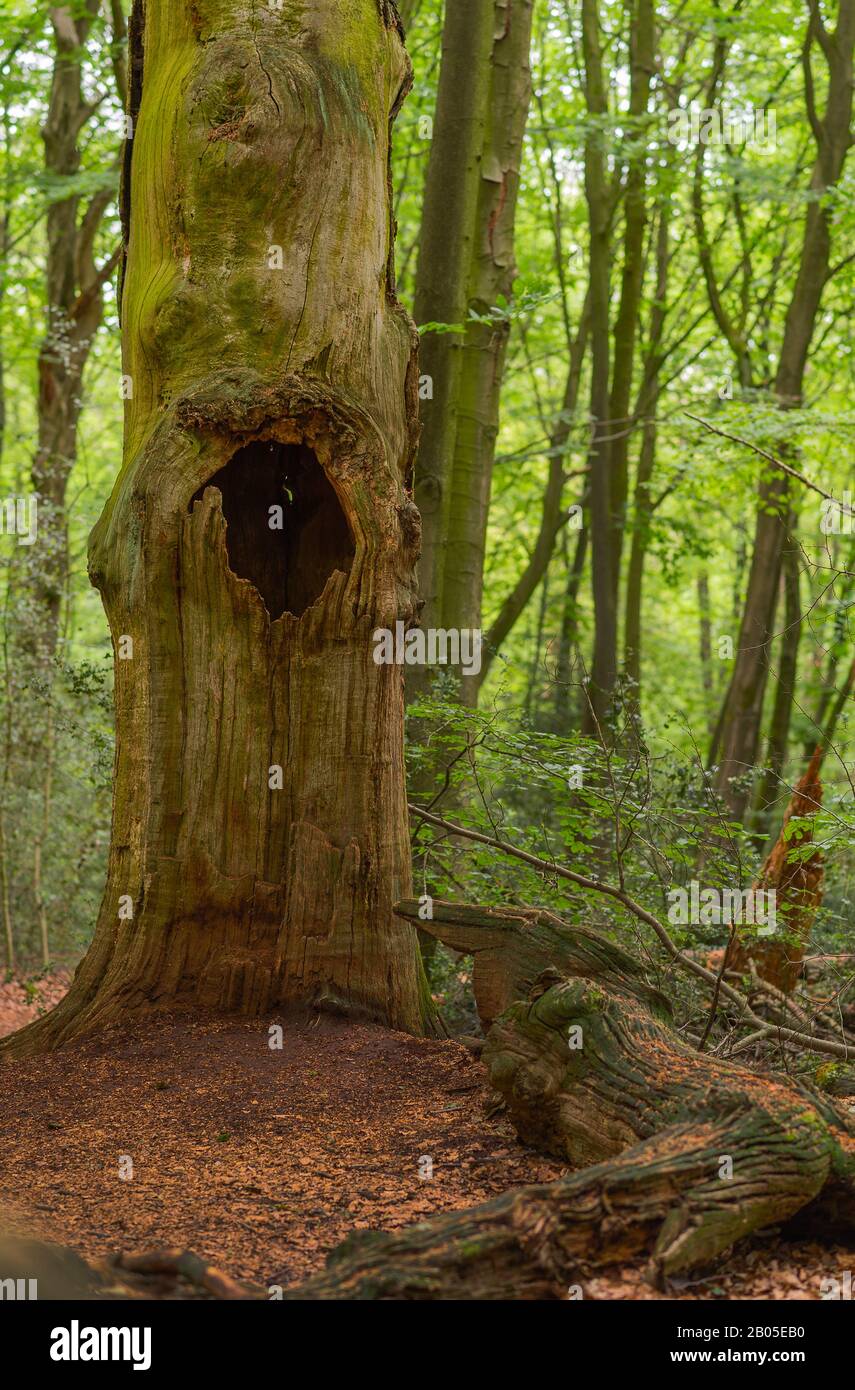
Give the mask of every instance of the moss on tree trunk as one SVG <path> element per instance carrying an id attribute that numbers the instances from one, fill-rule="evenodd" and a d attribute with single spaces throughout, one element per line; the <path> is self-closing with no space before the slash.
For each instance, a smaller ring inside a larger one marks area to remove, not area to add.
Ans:
<path id="1" fill-rule="evenodd" d="M 413 620 L 420 520 L 408 492 L 418 424 L 417 338 L 395 295 L 389 173 L 390 127 L 411 80 L 394 6 L 374 0 L 250 7 L 228 0 L 148 0 L 134 10 L 132 55 L 134 132 L 126 163 L 123 202 L 128 233 L 122 311 L 127 409 L 123 466 L 90 545 L 90 574 L 103 596 L 116 652 L 117 745 L 112 839 L 107 886 L 93 943 L 62 1006 L 7 1045 L 12 1052 L 48 1047 L 132 1008 L 182 1002 L 255 1013 L 296 1000 L 358 1011 L 404 1030 L 421 1031 L 429 1008 L 413 932 L 393 923 L 392 906 L 411 884 L 403 759 L 402 668 L 374 663 L 374 630 Z"/>

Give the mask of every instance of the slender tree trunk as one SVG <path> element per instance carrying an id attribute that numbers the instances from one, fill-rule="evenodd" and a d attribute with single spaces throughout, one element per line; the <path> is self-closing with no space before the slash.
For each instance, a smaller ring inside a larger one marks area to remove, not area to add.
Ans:
<path id="1" fill-rule="evenodd" d="M 483 576 L 488 516 L 501 393 L 510 321 L 496 318 L 490 323 L 469 323 L 463 346 L 458 396 L 442 606 L 443 627 L 481 629 Z M 481 167 L 475 238 L 469 280 L 468 309 L 486 318 L 502 296 L 509 302 L 517 272 L 514 256 L 514 233 L 521 158 L 531 90 L 529 58 L 534 0 L 496 0 L 486 135 Z M 479 676 L 462 677 L 460 684 L 463 703 L 476 705 Z"/>
<path id="2" fill-rule="evenodd" d="M 15 694 L 10 653 L 10 621 L 15 577 L 14 563 L 7 568 L 4 599 L 2 649 L 4 688 L 2 719 L 3 725 L 3 761 L 0 779 L 0 909 L 2 913 L 5 962 L 7 970 L 13 970 L 15 963 L 15 938 L 10 889 L 10 868 L 6 832 L 7 800 L 10 778 L 14 738 L 13 718 Z M 6 177 L 0 226 L 0 309 L 5 295 L 8 264 L 7 258 L 11 223 L 12 180 L 10 154 L 10 112 L 8 102 L 3 109 L 4 152 L 6 160 Z M 2 462 L 6 439 L 5 353 L 5 344 L 0 339 L 0 462 Z"/>
<path id="3" fill-rule="evenodd" d="M 643 579 L 652 511 L 650 484 L 655 466 L 657 431 L 655 419 L 651 418 L 644 422 L 635 487 L 632 536 L 626 582 L 624 626 L 625 642 L 625 671 L 628 683 L 627 701 L 640 717 L 641 711 L 641 668 Z"/>
<path id="4" fill-rule="evenodd" d="M 546 572 L 555 548 L 556 539 L 566 519 L 562 506 L 564 487 L 565 454 L 577 406 L 582 366 L 587 344 L 588 314 L 587 303 L 582 314 L 578 332 L 572 344 L 563 400 L 559 418 L 549 438 L 549 461 L 546 484 L 543 495 L 539 530 L 528 562 L 516 583 L 503 602 L 496 618 L 487 631 L 479 681 L 483 684 L 494 658 L 520 618 Z"/>
<path id="5" fill-rule="evenodd" d="M 147 0 L 131 32 L 144 49 L 144 73 L 127 188 L 130 233 L 123 296 L 123 369 L 134 390 L 127 408 L 124 465 L 90 544 L 90 573 L 105 602 L 116 654 L 117 747 L 108 881 L 94 941 L 62 1006 L 6 1045 L 21 1052 L 50 1046 L 137 1007 L 181 1002 L 253 1013 L 298 1003 L 364 1014 L 405 1030 L 422 1031 L 429 1011 L 413 930 L 392 926 L 392 904 L 411 880 L 403 759 L 402 667 L 375 662 L 375 632 L 415 618 L 419 518 L 406 492 L 417 436 L 417 344 L 413 325 L 395 298 L 389 172 L 390 124 L 410 84 L 410 70 L 394 10 L 381 0 L 319 0 L 310 11 L 246 10 L 234 0 Z"/>
<path id="6" fill-rule="evenodd" d="M 629 158 L 624 204 L 623 260 L 620 298 L 614 331 L 614 359 L 609 411 L 611 426 L 610 462 L 611 510 L 613 524 L 612 577 L 616 603 L 620 582 L 622 548 L 628 498 L 628 463 L 630 442 L 635 420 L 629 418 L 644 271 L 644 245 L 648 219 L 646 180 L 647 142 L 642 137 L 641 123 L 647 115 L 651 84 L 656 62 L 656 26 L 653 0 L 628 0 L 627 7 L 630 32 L 631 85 L 628 115 L 632 152 Z"/>
<path id="7" fill-rule="evenodd" d="M 418 325 L 433 323 L 460 326 L 466 322 L 470 275 L 474 250 L 488 104 L 494 16 L 494 0 L 447 0 L 435 119 L 423 201 L 414 308 Z M 422 518 L 422 550 L 418 573 L 424 626 L 441 627 L 442 591 L 450 513 L 451 482 L 463 348 L 462 335 L 450 332 L 430 332 L 423 337 L 420 368 L 431 396 L 423 400 L 414 496 Z M 424 684 L 424 672 L 414 666 L 409 673 L 413 690 Z"/>
<path id="8" fill-rule="evenodd" d="M 799 548 L 794 532 L 795 521 L 793 517 L 787 547 L 783 554 L 784 624 L 766 755 L 766 765 L 755 792 L 754 810 L 761 822 L 759 829 L 763 832 L 768 828 L 771 809 L 779 795 L 787 753 L 797 674 L 802 617 L 800 591 Z"/>
<path id="9" fill-rule="evenodd" d="M 656 463 L 657 433 L 656 413 L 660 394 L 659 363 L 666 316 L 670 261 L 670 204 L 666 199 L 660 208 L 656 237 L 656 290 L 650 313 L 650 331 L 642 382 L 634 415 L 643 419 L 643 431 L 634 491 L 633 526 L 625 596 L 624 663 L 628 684 L 627 701 L 637 715 L 641 716 L 641 659 L 643 630 L 642 617 L 643 578 L 654 505 L 650 486 Z M 620 408 L 624 411 L 628 408 L 622 402 Z M 622 465 L 625 473 L 625 458 Z"/>
<path id="10" fill-rule="evenodd" d="M 845 707 L 853 697 L 853 688 L 855 688 L 855 659 L 849 668 L 846 680 L 839 691 L 825 723 L 822 728 L 822 744 L 826 750 L 832 747 L 837 725 Z"/>
<path id="11" fill-rule="evenodd" d="M 539 688 L 542 684 L 545 623 L 549 602 L 549 569 L 547 568 L 541 586 L 536 625 L 533 636 L 527 688 L 523 706 L 525 719 L 533 717 L 536 723 L 539 703 Z"/>
<path id="12" fill-rule="evenodd" d="M 820 675 L 820 688 L 812 721 L 813 731 L 803 745 L 804 758 L 809 759 L 816 744 L 816 733 L 823 728 L 836 688 L 836 681 L 842 652 L 847 644 L 848 608 L 853 586 L 848 578 L 838 593 L 838 604 L 833 621 L 833 635 L 828 647 L 826 664 Z M 813 664 L 818 671 L 821 667 L 821 652 L 816 652 Z"/>
<path id="13" fill-rule="evenodd" d="M 43 877 L 43 856 L 51 821 L 56 732 L 53 705 L 49 707 L 45 733 L 43 779 L 41 791 L 41 814 L 33 849 L 33 892 L 39 929 L 39 945 L 42 965 L 47 968 L 50 964 L 49 927 Z"/>
<path id="14" fill-rule="evenodd" d="M 408 33 L 411 25 L 416 17 L 421 6 L 422 0 L 397 0 L 397 8 L 406 33 Z"/>
<path id="15" fill-rule="evenodd" d="M 796 408 L 801 404 L 804 375 L 809 351 L 830 268 L 833 201 L 826 195 L 840 180 L 850 143 L 853 97 L 853 50 L 855 46 L 855 0 L 841 0 L 835 31 L 826 30 L 818 6 L 812 9 L 803 56 L 807 110 L 817 149 L 811 180 L 796 284 L 788 307 L 774 390 L 781 408 Z M 731 816 L 741 821 L 748 800 L 750 772 L 756 762 L 776 598 L 787 531 L 789 485 L 787 476 L 771 466 L 765 468 L 759 483 L 753 554 L 738 647 L 721 723 L 720 760 L 715 783 Z M 818 46 L 827 64 L 828 86 L 824 113 L 821 118 L 816 105 L 811 54 Z"/>
<path id="16" fill-rule="evenodd" d="M 701 677 L 708 732 L 712 734 L 714 715 L 714 687 L 712 665 L 712 638 L 709 582 L 708 573 L 704 570 L 698 575 L 697 584 Z"/>
<path id="17" fill-rule="evenodd" d="M 2 201 L 0 209 L 0 310 L 2 310 L 6 295 L 7 280 L 10 270 L 8 257 L 11 241 L 11 230 L 14 195 L 14 167 L 12 159 L 12 147 L 11 110 L 8 96 L 2 107 L 3 149 L 5 172 Z M 2 463 L 6 440 L 6 344 L 0 334 L 0 463 Z"/>
<path id="18" fill-rule="evenodd" d="M 588 126 L 585 148 L 585 185 L 588 214 L 591 310 L 591 375 L 590 522 L 594 616 L 595 623 L 592 667 L 586 689 L 583 728 L 588 734 L 603 729 L 617 677 L 617 604 L 613 578 L 613 554 L 614 536 L 609 435 L 610 325 L 610 200 L 606 164 L 606 134 L 604 122 L 608 109 L 603 73 L 597 0 L 582 0 L 582 23 Z"/>
<path id="19" fill-rule="evenodd" d="M 570 732 L 572 721 L 572 702 L 571 695 L 574 652 L 578 650 L 579 634 L 579 598 L 588 549 L 589 531 L 587 524 L 583 524 L 577 536 L 573 562 L 568 571 L 562 611 L 562 620 L 556 667 L 555 714 L 556 732 L 566 734 Z"/>
<path id="20" fill-rule="evenodd" d="M 38 359 L 38 444 L 32 467 L 32 484 L 38 499 L 38 544 L 30 550 L 20 602 L 24 649 L 35 658 L 40 672 L 49 669 L 58 641 L 61 600 L 65 591 L 68 563 L 65 499 L 68 480 L 76 455 L 84 368 L 103 313 L 102 287 L 117 262 L 115 257 L 97 269 L 93 252 L 97 230 L 114 194 L 107 188 L 95 194 L 81 218 L 79 193 L 49 203 L 47 214 L 47 330 Z M 42 132 L 47 179 L 59 181 L 72 179 L 80 170 L 80 136 L 94 114 L 83 88 L 80 58 L 102 0 L 86 0 L 76 9 L 68 4 L 51 9 L 55 55 L 48 111 Z"/>

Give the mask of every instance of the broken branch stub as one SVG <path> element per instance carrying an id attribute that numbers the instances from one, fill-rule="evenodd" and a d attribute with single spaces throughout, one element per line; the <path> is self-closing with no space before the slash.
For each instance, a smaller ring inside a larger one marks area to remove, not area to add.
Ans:
<path id="1" fill-rule="evenodd" d="M 641 1001 L 658 1016 L 671 1017 L 671 1004 L 665 995 L 650 983 L 640 963 L 623 949 L 596 932 L 568 922 L 544 909 L 500 909 L 431 900 L 431 920 L 422 920 L 420 900 L 408 899 L 395 904 L 396 916 L 413 923 L 451 949 L 474 957 L 473 988 L 479 1017 L 485 1030 L 516 1000 L 526 997 L 539 975 L 549 967 L 571 976 L 606 981 L 613 990 Z"/>

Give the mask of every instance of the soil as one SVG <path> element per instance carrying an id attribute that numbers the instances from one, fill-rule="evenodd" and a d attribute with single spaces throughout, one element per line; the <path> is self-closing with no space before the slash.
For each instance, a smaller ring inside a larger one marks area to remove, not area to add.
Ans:
<path id="1" fill-rule="evenodd" d="M 458 1042 L 424 1040 L 322 1015 L 249 1020 L 154 1012 L 40 1058 L 9 1062 L 0 1068 L 0 1213 L 4 1230 L 66 1244 L 90 1260 L 170 1246 L 192 1250 L 233 1277 L 268 1286 L 297 1284 L 324 1264 L 325 1255 L 354 1229 L 394 1230 L 439 1213 L 474 1205 L 519 1184 L 554 1180 L 567 1170 L 521 1146 L 502 1115 L 489 1115 L 481 1065 Z M 785 1242 L 774 1231 L 741 1246 L 714 1269 L 671 1283 L 664 1293 L 650 1288 L 641 1269 L 617 1269 L 581 1284 L 584 1298 L 820 1299 L 823 1280 L 855 1269 L 855 1250 Z M 270 1048 L 271 1025 L 282 1027 L 282 1049 Z M 13 1027 L 21 1024 L 17 1000 Z"/>

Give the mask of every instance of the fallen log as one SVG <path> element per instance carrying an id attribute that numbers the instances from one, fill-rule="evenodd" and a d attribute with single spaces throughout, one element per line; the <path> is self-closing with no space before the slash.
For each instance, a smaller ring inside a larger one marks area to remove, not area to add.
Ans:
<path id="1" fill-rule="evenodd" d="M 473 988 L 478 1016 L 485 1030 L 515 1001 L 526 997 L 541 972 L 552 967 L 568 976 L 605 981 L 614 992 L 643 1001 L 656 1016 L 671 1017 L 669 998 L 651 984 L 641 964 L 626 951 L 597 932 L 567 922 L 546 909 L 502 909 L 433 900 L 431 920 L 423 920 L 421 900 L 409 899 L 396 903 L 395 915 L 416 925 L 451 949 L 474 957 Z"/>
<path id="2" fill-rule="evenodd" d="M 643 1257 L 654 1280 L 708 1262 L 752 1231 L 796 1219 L 813 1232 L 855 1230 L 855 1116 L 819 1092 L 784 1078 L 758 1076 L 742 1065 L 695 1051 L 673 1031 L 638 962 L 590 931 L 564 927 L 562 968 L 551 967 L 535 980 L 526 999 L 513 1002 L 490 1027 L 482 1059 L 521 1139 L 574 1165 L 593 1165 L 551 1184 L 521 1188 L 471 1210 L 444 1215 L 398 1233 L 358 1233 L 333 1252 L 323 1273 L 285 1296 L 292 1299 L 438 1299 L 559 1298 L 594 1270 Z M 426 926 L 455 949 L 473 951 L 486 968 L 479 1007 L 487 1017 L 511 981 L 528 972 L 555 926 L 550 914 L 473 911 L 473 918 L 448 905 L 449 922 L 440 914 Z M 570 957 L 581 964 L 580 978 L 564 978 Z"/>

